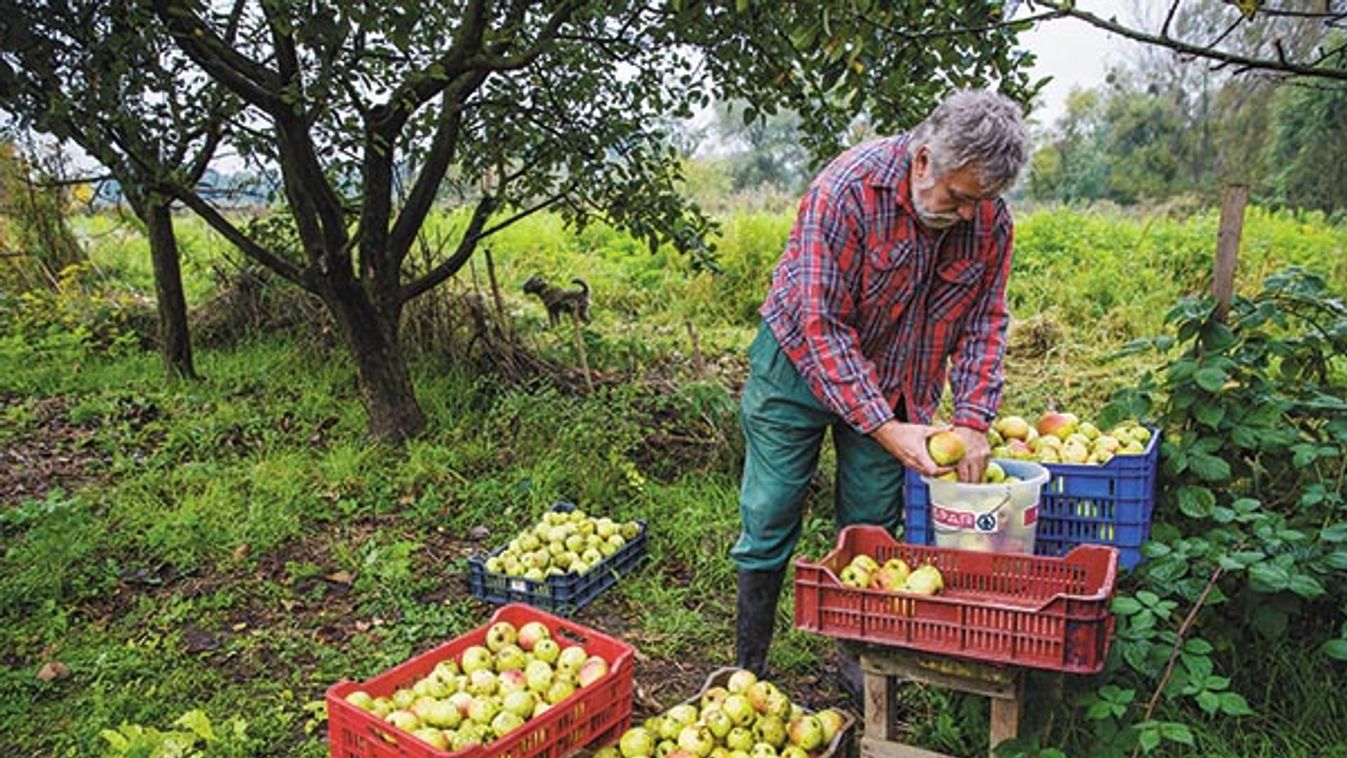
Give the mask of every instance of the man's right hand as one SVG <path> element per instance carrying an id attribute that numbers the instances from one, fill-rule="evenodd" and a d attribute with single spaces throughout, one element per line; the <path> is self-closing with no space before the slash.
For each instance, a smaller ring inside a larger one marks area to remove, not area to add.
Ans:
<path id="1" fill-rule="evenodd" d="M 927 439 L 932 435 L 952 428 L 948 426 L 935 426 L 907 423 L 891 420 L 874 430 L 871 435 L 882 447 L 905 465 L 926 476 L 938 476 L 954 469 L 938 466 L 930 456 L 927 447 Z"/>

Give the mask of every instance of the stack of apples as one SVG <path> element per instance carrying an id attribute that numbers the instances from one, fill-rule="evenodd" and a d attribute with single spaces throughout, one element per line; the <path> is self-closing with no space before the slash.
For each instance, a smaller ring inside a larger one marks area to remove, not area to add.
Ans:
<path id="1" fill-rule="evenodd" d="M 863 553 L 856 555 L 840 573 L 838 579 L 842 584 L 853 587 L 876 589 L 925 595 L 934 595 L 944 588 L 943 577 L 935 565 L 925 564 L 913 570 L 902 558 L 890 558 L 881 566 L 874 557 Z"/>
<path id="2" fill-rule="evenodd" d="M 361 689 L 348 694 L 344 700 L 380 718 L 437 749 L 457 751 L 468 747 L 490 744 L 607 676 L 611 663 L 598 655 L 591 655 L 580 645 L 564 646 L 552 637 L 546 625 L 534 620 L 517 628 L 508 622 L 497 622 L 488 628 L 483 645 L 467 646 L 458 657 L 441 660 L 430 674 L 388 696 L 376 697 Z"/>
<path id="3" fill-rule="evenodd" d="M 750 671 L 738 670 L 730 674 L 724 685 L 708 687 L 697 700 L 679 704 L 623 733 L 616 745 L 600 748 L 593 758 L 810 758 L 826 751 L 845 722 L 841 713 L 831 709 L 810 713 L 794 703 L 770 681 L 760 680 Z"/>
<path id="4" fill-rule="evenodd" d="M 591 517 L 580 509 L 569 511 L 548 511 L 540 521 L 517 535 L 498 553 L 486 559 L 484 566 L 488 572 L 538 581 L 554 576 L 585 573 L 606 558 L 612 555 L 640 534 L 641 525 L 635 521 L 620 523 L 606 517 Z"/>
<path id="5" fill-rule="evenodd" d="M 1049 410 L 1041 415 L 1033 426 L 1022 417 L 1011 415 L 996 419 L 988 433 L 988 440 L 994 457 L 1037 461 L 1041 463 L 1104 464 L 1116 455 L 1143 455 L 1151 436 L 1150 430 L 1134 421 L 1125 422 L 1104 432 L 1093 423 L 1081 420 L 1072 413 Z"/>

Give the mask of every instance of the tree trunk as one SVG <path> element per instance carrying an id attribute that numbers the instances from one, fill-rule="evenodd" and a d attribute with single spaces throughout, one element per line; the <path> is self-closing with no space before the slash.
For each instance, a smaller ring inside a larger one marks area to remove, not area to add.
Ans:
<path id="1" fill-rule="evenodd" d="M 356 364 L 358 383 L 369 417 L 369 432 L 374 438 L 399 444 L 422 431 L 426 424 L 426 418 L 417 401 L 400 339 L 400 309 L 392 308 L 385 310 L 376 307 L 362 287 L 352 279 L 348 278 L 342 283 L 324 282 L 324 299 L 335 317 Z"/>
<path id="2" fill-rule="evenodd" d="M 147 227 L 157 301 L 159 320 L 160 353 L 167 371 L 173 378 L 198 379 L 193 362 L 187 318 L 187 311 L 181 276 L 180 257 L 175 237 L 169 199 L 154 196 L 139 205 L 140 214 Z"/>

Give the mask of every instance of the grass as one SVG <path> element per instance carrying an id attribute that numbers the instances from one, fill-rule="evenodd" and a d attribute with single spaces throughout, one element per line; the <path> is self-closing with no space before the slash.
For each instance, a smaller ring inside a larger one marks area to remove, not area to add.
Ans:
<path id="1" fill-rule="evenodd" d="M 632 382 L 586 397 L 509 388 L 431 353 L 416 362 L 417 394 L 430 419 L 428 434 L 399 450 L 369 443 L 350 365 L 344 353 L 292 335 L 265 335 L 231 348 L 198 351 L 203 383 L 165 382 L 155 356 L 130 347 L 108 357 L 59 332 L 37 339 L 0 335 L 0 444 L 18 453 L 45 441 L 88 467 L 63 489 L 0 506 L 0 688 L 0 753 L 45 756 L 102 754 L 107 744 L 98 732 L 127 723 L 167 729 L 184 713 L 200 708 L 222 735 L 211 755 L 326 755 L 320 695 L 337 678 L 364 678 L 482 622 L 491 608 L 466 596 L 462 581 L 467 554 L 498 543 L 559 499 L 624 518 L 643 518 L 652 526 L 651 563 L 581 613 L 580 621 L 613 630 L 641 648 L 638 681 L 666 704 L 688 695 L 709 670 L 732 660 L 733 570 L 726 554 L 737 533 L 738 437 L 734 391 L 763 288 L 791 220 L 782 214 L 746 214 L 728 220 L 720 245 L 723 276 L 694 272 L 665 250 L 652 256 L 621 235 L 597 226 L 572 236 L 553 217 L 530 218 L 492 243 L 514 325 L 543 353 L 573 363 L 569 334 L 542 330 L 543 310 L 516 286 L 535 270 L 561 281 L 583 274 L 594 288 L 596 322 L 586 330 L 594 366 L 654 371 L 671 381 L 654 389 Z M 1183 293 L 1204 291 L 1215 218 L 1127 220 L 1101 212 L 1052 210 L 1030 213 L 1020 222 L 1012 302 L 1019 319 L 1008 364 L 1006 407 L 1033 413 L 1050 397 L 1087 413 L 1112 387 L 1134 380 L 1143 359 L 1105 360 L 1125 341 L 1160 331 L 1163 312 Z M 1285 648 L 1228 652 L 1234 683 L 1260 714 L 1245 720 L 1216 720 L 1163 700 L 1159 716 L 1192 725 L 1203 756 L 1331 756 L 1343 742 L 1343 673 L 1319 668 L 1311 651 Z M 1313 218 L 1254 210 L 1246 227 L 1240 288 L 1286 263 L 1310 264 L 1347 289 L 1347 231 Z M 916 742 L 957 754 L 978 755 L 987 727 L 985 701 L 908 688 L 903 697 Z M 771 662 L 788 688 L 820 702 L 843 702 L 821 669 L 833 654 L 830 641 L 788 629 L 792 599 L 786 594 Z M 85 221 L 98 265 L 119 287 L 147 291 L 149 267 L 140 238 L 96 217 Z M 215 286 L 208 272 L 223 256 L 219 240 L 185 220 L 189 300 L 198 304 Z M 831 478 L 826 459 L 811 497 L 800 554 L 819 556 L 832 545 Z M 1088 751 L 1089 733 L 1067 702 L 1031 701 L 1030 709 L 1057 713 L 1055 734 L 1077 755 Z M 713 370 L 697 376 L 687 360 L 687 322 L 693 323 Z M 34 675 L 47 660 L 69 665 L 71 675 L 44 683 Z M 659 443 L 669 423 L 701 443 Z M 470 539 L 475 526 L 491 531 L 484 544 Z M 451 286 L 472 287 L 472 270 Z M 430 237 L 453 226 L 442 216 Z"/>

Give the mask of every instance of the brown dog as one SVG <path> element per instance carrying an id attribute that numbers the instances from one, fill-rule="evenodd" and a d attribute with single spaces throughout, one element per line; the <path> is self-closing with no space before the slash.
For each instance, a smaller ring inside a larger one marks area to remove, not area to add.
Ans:
<path id="1" fill-rule="evenodd" d="M 540 275 L 534 275 L 523 284 L 524 293 L 536 295 L 546 307 L 550 327 L 556 326 L 559 322 L 562 313 L 568 313 L 586 323 L 590 323 L 589 308 L 589 287 L 583 279 L 576 278 L 571 281 L 578 285 L 580 289 L 565 289 L 551 285 Z"/>

